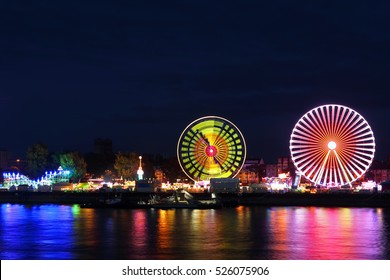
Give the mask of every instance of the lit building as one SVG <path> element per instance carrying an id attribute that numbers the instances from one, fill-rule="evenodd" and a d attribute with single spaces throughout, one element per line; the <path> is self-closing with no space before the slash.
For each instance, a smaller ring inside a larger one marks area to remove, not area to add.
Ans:
<path id="1" fill-rule="evenodd" d="M 290 172 L 295 169 L 294 164 L 291 158 L 292 157 L 280 157 L 278 158 L 277 169 L 277 173 L 279 174 L 283 173 Z"/>
<path id="2" fill-rule="evenodd" d="M 264 177 L 277 177 L 278 175 L 278 164 L 266 164 L 266 176 Z"/>
<path id="3" fill-rule="evenodd" d="M 377 183 L 379 183 L 390 180 L 390 158 L 388 158 L 387 161 L 374 161 L 365 176 L 367 179 L 371 179 Z"/>
<path id="4" fill-rule="evenodd" d="M 156 169 L 155 170 L 154 175 L 156 179 L 159 182 L 160 186 L 162 182 L 163 183 L 165 178 L 164 177 L 164 171 L 163 173 L 162 169 L 158 168 Z"/>
<path id="5" fill-rule="evenodd" d="M 247 159 L 244 163 L 243 167 L 239 173 L 237 177 L 239 178 L 242 185 L 249 185 L 255 183 L 259 183 L 261 180 L 261 168 L 264 164 L 263 160 L 261 159 Z"/>

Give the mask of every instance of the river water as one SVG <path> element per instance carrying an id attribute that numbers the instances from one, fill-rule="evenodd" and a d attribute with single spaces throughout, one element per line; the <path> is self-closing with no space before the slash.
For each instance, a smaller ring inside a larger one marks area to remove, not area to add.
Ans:
<path id="1" fill-rule="evenodd" d="M 219 260 L 231 259 L 244 260 L 248 259 L 279 260 L 371 260 L 390 259 L 390 208 L 335 208 L 313 207 L 243 207 L 208 210 L 175 209 L 167 210 L 139 209 L 85 209 L 75 205 L 34 205 L 0 204 L 0 259 L 7 260 L 21 259 L 90 260 L 108 259 L 117 260 L 131 259 L 170 260 L 210 259 Z"/>

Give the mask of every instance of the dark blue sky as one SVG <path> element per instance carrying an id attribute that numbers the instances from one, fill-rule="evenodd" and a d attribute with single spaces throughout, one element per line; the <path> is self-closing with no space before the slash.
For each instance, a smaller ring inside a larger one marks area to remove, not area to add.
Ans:
<path id="1" fill-rule="evenodd" d="M 136 151 L 140 153 L 161 153 L 165 155 L 175 155 L 177 141 L 183 129 L 196 118 L 208 115 L 217 115 L 228 119 L 240 128 L 246 140 L 249 157 L 264 157 L 266 162 L 274 162 L 278 156 L 289 155 L 288 145 L 291 132 L 299 118 L 314 107 L 330 103 L 345 105 L 362 114 L 373 129 L 377 145 L 376 158 L 383 159 L 390 154 L 389 115 L 390 71 L 390 3 L 386 1 L 127 1 L 74 0 L 61 1 L 40 0 L 36 1 L 0 1 L 0 108 L 2 124 L 1 147 L 23 157 L 29 145 L 39 141 L 46 143 L 51 151 L 75 149 L 85 152 L 93 151 L 93 140 L 99 137 L 112 139 L 115 151 Z"/>

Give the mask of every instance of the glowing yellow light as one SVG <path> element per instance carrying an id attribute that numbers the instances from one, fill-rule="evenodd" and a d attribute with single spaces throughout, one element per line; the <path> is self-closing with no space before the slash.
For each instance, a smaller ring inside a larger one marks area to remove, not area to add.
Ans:
<path id="1" fill-rule="evenodd" d="M 334 150 L 336 147 L 337 146 L 335 142 L 334 141 L 330 141 L 328 144 L 328 148 L 331 150 Z"/>

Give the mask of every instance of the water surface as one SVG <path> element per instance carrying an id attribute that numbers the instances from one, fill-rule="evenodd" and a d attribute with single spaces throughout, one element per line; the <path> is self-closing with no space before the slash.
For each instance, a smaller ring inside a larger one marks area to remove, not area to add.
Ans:
<path id="1" fill-rule="evenodd" d="M 179 209 L 174 210 L 130 209 L 84 209 L 76 205 L 71 206 L 59 205 L 36 205 L 0 204 L 0 259 L 55 259 L 59 260 L 68 259 L 202 259 L 261 259 L 284 260 L 295 259 L 302 260 L 311 259 L 316 260 L 321 259 L 340 260 L 345 259 L 362 260 L 390 259 L 390 209 L 374 208 L 333 208 L 311 207 L 244 207 L 204 210 Z"/>

